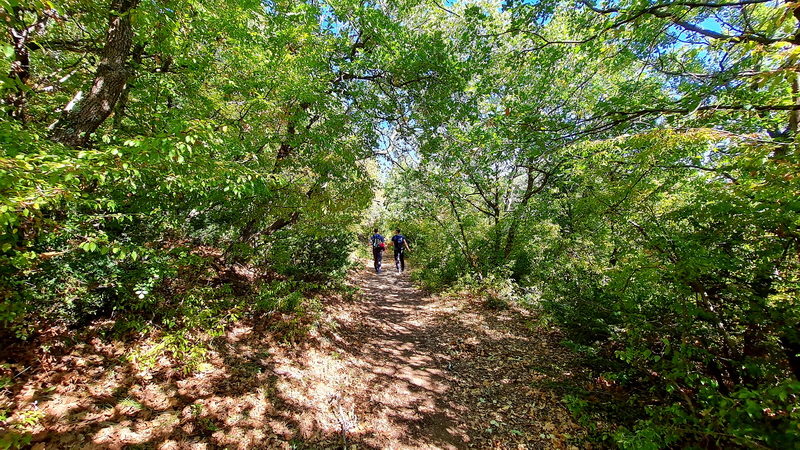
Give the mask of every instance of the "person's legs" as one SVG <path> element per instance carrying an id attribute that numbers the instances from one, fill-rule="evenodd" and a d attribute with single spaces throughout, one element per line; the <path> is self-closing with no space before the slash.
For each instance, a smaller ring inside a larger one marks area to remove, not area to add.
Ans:
<path id="1" fill-rule="evenodd" d="M 381 249 L 375 248 L 377 249 L 373 249 L 374 265 L 376 272 L 379 273 L 381 272 L 382 262 L 382 253 Z"/>
<path id="2" fill-rule="evenodd" d="M 401 265 L 402 253 L 400 252 L 394 252 L 394 257 L 396 269 L 399 272 L 401 272 Z"/>
<path id="3" fill-rule="evenodd" d="M 399 259 L 400 269 L 401 272 L 404 272 L 405 268 L 404 257 L 404 253 L 402 250 L 399 255 Z"/>

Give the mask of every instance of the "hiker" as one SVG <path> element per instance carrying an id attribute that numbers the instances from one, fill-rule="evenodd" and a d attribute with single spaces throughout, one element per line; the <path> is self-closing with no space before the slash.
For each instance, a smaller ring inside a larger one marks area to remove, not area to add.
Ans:
<path id="1" fill-rule="evenodd" d="M 396 229 L 394 235 L 391 240 L 391 245 L 393 246 L 395 263 L 398 273 L 402 273 L 405 269 L 404 256 L 405 251 L 410 249 L 406 238 L 401 233 L 400 229 Z"/>
<path id="2" fill-rule="evenodd" d="M 378 227 L 373 230 L 374 233 L 370 239 L 371 244 L 373 253 L 374 262 L 374 266 L 377 273 L 381 273 L 382 263 L 382 256 L 385 249 L 385 240 L 383 236 L 379 234 Z"/>

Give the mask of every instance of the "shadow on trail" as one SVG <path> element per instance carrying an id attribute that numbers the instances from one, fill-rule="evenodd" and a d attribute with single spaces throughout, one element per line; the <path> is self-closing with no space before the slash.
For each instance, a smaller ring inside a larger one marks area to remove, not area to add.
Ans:
<path id="1" fill-rule="evenodd" d="M 58 357 L 58 363 L 46 370 L 41 367 L 23 382 L 16 395 L 16 402 L 23 414 L 38 418 L 27 434 L 18 428 L 0 429 L 0 439 L 30 434 L 35 448 L 158 448 L 191 448 L 197 444 L 211 444 L 217 447 L 242 448 L 281 448 L 294 437 L 299 425 L 293 422 L 291 409 L 281 409 L 281 401 L 275 386 L 279 377 L 274 374 L 268 347 L 238 339 L 235 330 L 215 344 L 211 360 L 212 366 L 187 378 L 169 369 L 144 370 L 123 358 L 124 353 L 97 340 Z"/>
<path id="2" fill-rule="evenodd" d="M 336 347 L 347 352 L 352 365 L 362 370 L 366 388 L 346 387 L 345 391 L 357 399 L 357 411 L 368 432 L 355 439 L 359 442 L 375 448 L 422 447 L 457 448 L 490 446 L 498 443 L 540 447 L 561 446 L 579 432 L 560 403 L 560 393 L 553 390 L 554 381 L 563 381 L 573 376 L 556 337 L 549 333 L 534 334 L 525 324 L 531 321 L 518 311 L 488 311 L 473 299 L 428 297 L 414 287 L 407 277 L 395 275 L 391 270 L 380 275 L 367 271 L 358 278 L 364 298 L 352 306 L 341 326 L 342 334 L 331 333 Z"/>
<path id="3" fill-rule="evenodd" d="M 64 352 L 51 367 L 32 370 L 14 390 L 16 412 L 35 411 L 41 418 L 32 428 L 33 441 L 49 448 L 193 448 L 197 445 L 232 448 L 333 448 L 354 444 L 361 448 L 444 448 L 487 447 L 564 448 L 582 432 L 570 420 L 561 403 L 561 394 L 549 386 L 573 376 L 555 336 L 529 331 L 523 311 L 487 311 L 474 299 L 430 297 L 415 289 L 408 278 L 389 272 L 379 275 L 365 269 L 355 278 L 364 293 L 353 301 L 330 301 L 323 314 L 321 330 L 298 345 L 282 342 L 261 323 L 240 322 L 215 343 L 207 367 L 190 376 L 182 376 L 165 360 L 146 370 L 124 359 L 126 348 L 122 343 L 105 343 L 98 339 Z"/>
<path id="4" fill-rule="evenodd" d="M 379 275 L 372 273 L 361 277 L 364 299 L 353 306 L 356 317 L 361 317 L 361 323 L 349 328 L 335 343 L 350 354 L 353 365 L 362 371 L 369 390 L 350 394 L 361 398 L 357 411 L 370 431 L 360 441 L 375 447 L 406 445 L 410 447 L 429 446 L 448 448 L 463 447 L 468 440 L 465 430 L 459 428 L 459 409 L 446 398 L 450 384 L 445 372 L 450 360 L 445 348 L 432 335 L 432 319 L 436 317 L 436 305 L 426 300 L 423 294 L 414 288 L 408 279 L 389 272 Z"/>

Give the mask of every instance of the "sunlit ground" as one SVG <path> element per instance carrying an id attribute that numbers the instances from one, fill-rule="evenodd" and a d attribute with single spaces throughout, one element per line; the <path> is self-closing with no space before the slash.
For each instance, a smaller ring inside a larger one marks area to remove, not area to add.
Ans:
<path id="1" fill-rule="evenodd" d="M 579 442 L 583 432 L 570 418 L 551 382 L 570 378 L 569 359 L 548 332 L 535 332 L 523 324 L 529 319 L 519 310 L 488 311 L 474 300 L 451 297 L 429 297 L 414 288 L 407 278 L 388 272 L 378 275 L 366 270 L 353 279 L 365 294 L 354 302 L 330 301 L 321 325 L 298 343 L 288 342 L 258 324 L 240 322 L 217 341 L 205 364 L 188 377 L 165 357 L 148 368 L 126 357 L 123 343 L 109 344 L 98 340 L 74 346 L 70 352 L 27 378 L 13 400 L 17 407 L 10 421 L 32 432 L 36 448 L 119 448 L 130 445 L 158 448 L 261 448 L 330 447 L 351 443 L 366 448 L 451 448 L 499 446 L 568 448 Z"/>

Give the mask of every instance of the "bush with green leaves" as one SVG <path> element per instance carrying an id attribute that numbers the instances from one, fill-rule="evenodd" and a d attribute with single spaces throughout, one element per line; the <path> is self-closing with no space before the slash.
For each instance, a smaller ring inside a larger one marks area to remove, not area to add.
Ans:
<path id="1" fill-rule="evenodd" d="M 341 278 L 352 265 L 351 256 L 355 247 L 355 235 L 349 232 L 335 229 L 323 229 L 310 233 L 293 233 L 285 232 L 276 234 L 275 238 L 265 258 L 272 269 L 281 274 L 310 281 L 323 281 Z"/>

